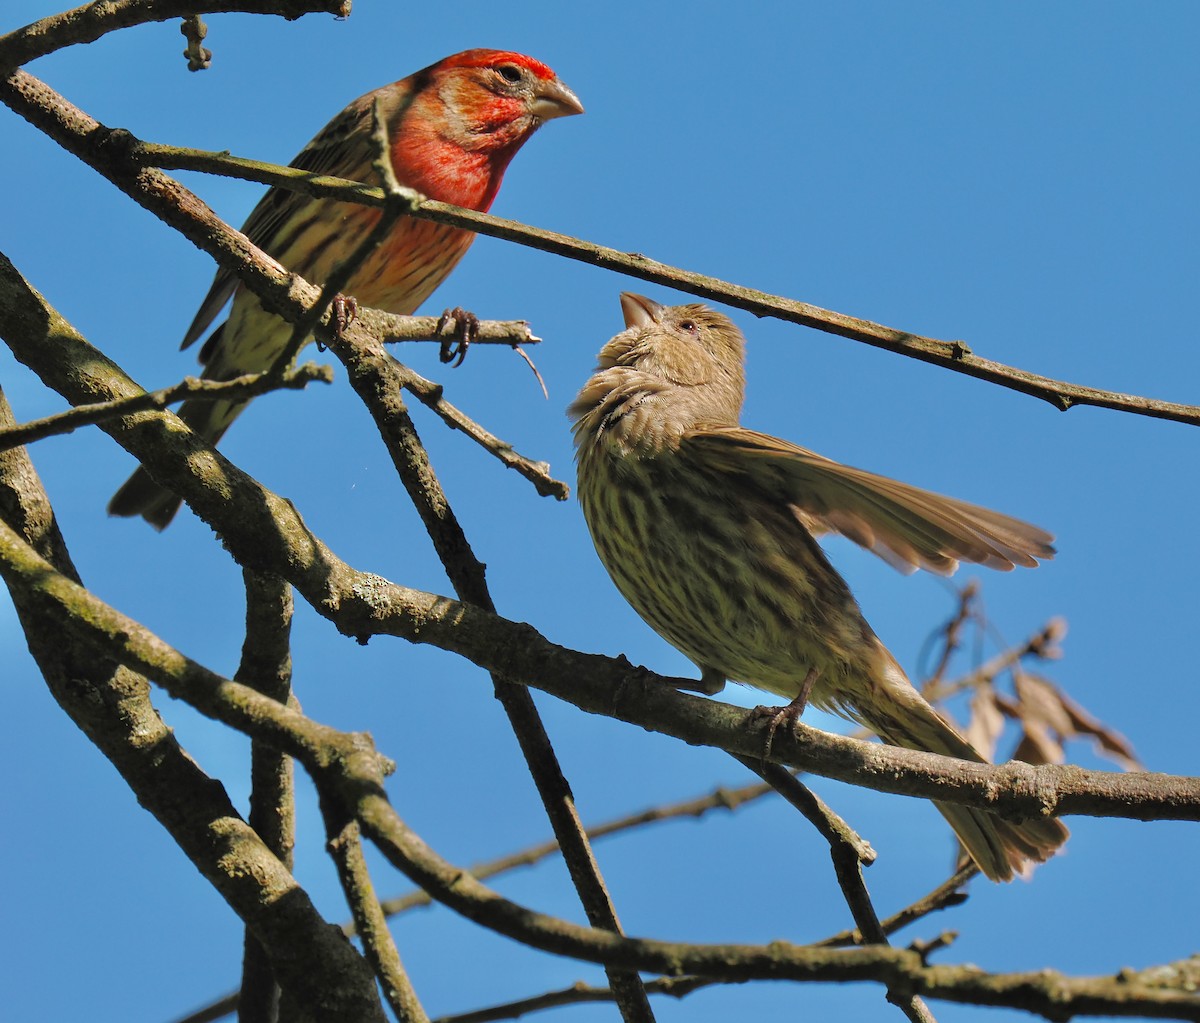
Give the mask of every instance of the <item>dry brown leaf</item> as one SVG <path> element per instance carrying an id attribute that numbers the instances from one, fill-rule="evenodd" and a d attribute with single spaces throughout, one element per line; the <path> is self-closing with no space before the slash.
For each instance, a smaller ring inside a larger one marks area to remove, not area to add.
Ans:
<path id="1" fill-rule="evenodd" d="M 965 730 L 965 737 L 978 751 L 990 760 L 995 760 L 997 743 L 1004 729 L 1004 715 L 999 704 L 997 695 L 990 685 L 977 689 L 971 699 L 969 720 Z"/>
<path id="2" fill-rule="evenodd" d="M 1023 723 L 1037 723 L 1043 725 L 1061 738 L 1073 737 L 1075 733 L 1071 718 L 1064 707 L 1061 692 L 1053 683 L 1041 676 L 1018 670 L 1014 675 L 1014 683 L 1018 706 L 1018 715 Z"/>
<path id="3" fill-rule="evenodd" d="M 1049 680 L 1033 673 L 1021 672 L 1015 678 L 1017 701 L 1014 715 L 1022 724 L 1024 734 L 1015 757 L 1029 762 L 1060 763 L 1063 759 L 1062 746 L 1067 740 L 1090 737 L 1094 740 L 1101 754 L 1127 770 L 1137 770 L 1143 768 L 1130 743 L 1118 732 L 1106 726 Z M 1036 762 L 1021 755 L 1023 750 L 1033 756 L 1042 755 L 1045 759 Z"/>
<path id="4" fill-rule="evenodd" d="M 1011 758 L 1033 765 L 1046 764 L 1059 764 L 1065 760 L 1065 751 L 1061 742 L 1051 735 L 1045 727 L 1036 722 L 1027 722 L 1023 728 L 1021 739 Z"/>

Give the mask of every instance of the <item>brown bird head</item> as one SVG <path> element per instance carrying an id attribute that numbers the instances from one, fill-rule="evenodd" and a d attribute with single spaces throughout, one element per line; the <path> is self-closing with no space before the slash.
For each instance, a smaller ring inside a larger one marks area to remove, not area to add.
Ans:
<path id="1" fill-rule="evenodd" d="M 674 445 L 686 431 L 702 426 L 733 426 L 738 422 L 744 396 L 744 337 L 728 317 L 701 304 L 666 306 L 634 293 L 621 293 L 621 303 L 627 329 L 610 340 L 599 352 L 597 369 L 567 411 L 576 421 L 576 443 L 605 434 L 625 447 Z"/>

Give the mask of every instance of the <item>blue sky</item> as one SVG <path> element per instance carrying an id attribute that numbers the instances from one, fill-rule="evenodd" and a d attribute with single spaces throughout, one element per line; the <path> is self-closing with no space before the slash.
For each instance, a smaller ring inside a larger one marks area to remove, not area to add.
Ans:
<path id="1" fill-rule="evenodd" d="M 177 22 L 133 30 L 35 62 L 28 68 L 101 120 L 148 138 L 285 162 L 349 99 L 460 49 L 483 45 L 523 50 L 551 64 L 584 101 L 587 115 L 550 124 L 515 160 L 494 212 L 914 332 L 966 340 L 979 355 L 1074 382 L 1196 403 L 1200 365 L 1190 313 L 1199 261 L 1198 7 L 1184 3 L 951 4 L 947 3 L 645 4 L 398 5 L 360 0 L 348 21 L 210 16 L 211 71 L 187 74 Z M 1057 615 L 1071 626 L 1052 678 L 1131 740 L 1150 769 L 1195 775 L 1197 585 L 1200 431 L 1083 407 L 1063 415 L 1044 403 L 827 335 L 734 312 L 749 339 L 747 423 L 839 459 L 1028 518 L 1056 533 L 1061 555 L 1038 572 L 978 573 L 997 635 L 1014 642 Z M 18 1019 L 169 1020 L 235 984 L 240 954 L 239 923 L 46 694 L 7 603 L 0 605 L 7 735 L 0 752 L 9 840 L 1 843 L 8 1009 Z M 390 789 L 399 813 L 448 859 L 465 864 L 541 840 L 549 833 L 485 674 L 447 655 L 380 639 L 361 649 L 304 609 L 295 625 L 296 688 L 307 713 L 337 727 L 368 730 L 400 767 Z M 176 346 L 213 274 L 208 258 L 0 107 L 0 249 L 80 330 L 146 385 L 164 386 L 195 369 Z M 939 961 L 1093 974 L 1172 960 L 1194 952 L 1196 827 L 1074 818 L 1068 851 L 1024 884 L 974 885 L 968 905 L 917 925 L 898 940 L 961 931 Z M 821 840 L 787 807 L 766 805 L 601 843 L 597 853 L 630 933 L 701 940 L 814 940 L 849 925 Z M 573 483 L 566 405 L 621 322 L 616 293 L 627 287 L 673 303 L 672 292 L 483 237 L 424 310 L 462 304 L 483 317 L 528 319 L 545 342 L 532 353 L 550 390 L 549 402 L 511 352 L 477 348 L 457 371 L 439 366 L 432 345 L 397 352 L 496 433 Z M 530 621 L 555 642 L 630 658 L 669 675 L 693 670 L 624 605 L 595 558 L 577 505 L 552 502 L 419 409 L 414 415 L 506 617 Z M 82 575 L 96 592 L 214 670 L 232 673 L 241 643 L 241 574 L 189 512 L 162 534 L 103 512 L 133 462 L 102 433 L 42 441 L 33 452 Z M 263 398 L 229 433 L 222 450 L 280 494 L 351 564 L 433 592 L 449 589 L 367 418 L 340 378 L 333 387 Z M 747 780 L 733 761 L 537 698 L 587 821 Z M 400 922 L 396 939 L 431 1014 L 456 1011 L 600 976 L 586 965 L 530 954 L 434 908 Z M 817 780 L 813 786 L 881 852 L 866 878 L 883 914 L 905 905 L 943 878 L 952 850 L 943 822 L 928 805 Z M 930 576 L 903 577 L 845 542 L 829 546 L 883 640 L 912 672 L 924 638 L 955 606 L 946 584 Z M 656 1004 L 660 1021 L 898 1016 L 877 989 L 755 984 Z M 160 695 L 157 702 L 187 749 L 245 805 L 247 743 Z M 310 788 L 302 787 L 297 875 L 332 920 L 345 917 Z M 582 917 L 563 871 L 552 865 L 495 882 L 507 896 L 574 920 Z M 0 382 L 22 420 L 63 407 L 2 349 Z M 186 182 L 236 225 L 256 202 L 258 186 L 190 174 Z M 36 0 L 8 0 L 0 11 L 0 33 L 59 9 Z M 1020 1013 L 935 1004 L 941 1022 L 1019 1019 Z M 564 1010 L 569 1020 L 613 1019 L 608 1006 Z M 376 885 L 390 895 L 407 883 L 380 866 Z M 1102 767 L 1087 746 L 1075 746 L 1073 761 Z M 757 695 L 741 689 L 721 697 L 752 706 Z"/>

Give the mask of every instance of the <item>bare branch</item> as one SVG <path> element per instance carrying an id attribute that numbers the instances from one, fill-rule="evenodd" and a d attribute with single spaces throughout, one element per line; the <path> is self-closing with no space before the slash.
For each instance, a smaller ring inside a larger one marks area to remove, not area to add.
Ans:
<path id="1" fill-rule="evenodd" d="M 879 923 L 884 934 L 890 935 L 930 913 L 961 904 L 968 898 L 962 889 L 967 882 L 979 874 L 979 869 L 973 862 L 959 869 L 948 879 L 925 896 Z M 859 929 L 844 931 L 815 943 L 819 947 L 839 947 L 869 943 L 869 939 Z"/>
<path id="2" fill-rule="evenodd" d="M 400 1023 L 428 1023 L 429 1019 L 402 964 L 372 884 L 362 847 L 359 828 L 355 820 L 349 819 L 329 838 L 328 847 L 332 855 L 366 955 L 379 979 L 387 1001 Z"/>
<path id="3" fill-rule="evenodd" d="M 165 408 L 184 399 L 207 400 L 252 397 L 282 389 L 302 389 L 312 382 L 332 383 L 333 377 L 331 367 L 307 363 L 282 375 L 269 373 L 247 374 L 225 381 L 214 381 L 189 376 L 179 384 L 151 392 L 145 392 L 115 401 L 80 405 L 50 416 L 0 429 L 0 451 L 53 436 L 67 434 L 82 426 L 93 425 L 140 411 Z"/>
<path id="4" fill-rule="evenodd" d="M 327 13 L 342 17 L 349 16 L 352 0 L 99 0 L 71 10 L 41 19 L 0 38 L 0 74 L 40 57 L 68 46 L 93 42 L 110 32 L 136 25 L 201 14 L 231 12 L 277 15 L 293 20 L 309 13 Z"/>
<path id="5" fill-rule="evenodd" d="M 976 356 L 965 342 L 935 339 L 728 282 L 659 262 L 639 253 L 629 253 L 562 234 L 423 198 L 412 212 L 414 216 L 506 240 L 666 286 L 741 309 L 761 317 L 773 317 L 851 339 L 1042 399 L 1063 412 L 1077 405 L 1087 405 L 1200 426 L 1200 407 L 1111 391 L 1061 381 Z M 383 204 L 382 190 L 353 182 L 204 151 L 137 142 L 132 157 L 147 166 L 218 173 L 377 207 Z"/>
<path id="6" fill-rule="evenodd" d="M 261 486 L 193 434 L 166 428 L 167 413 L 144 412 L 100 426 L 144 464 L 153 464 L 157 477 L 186 498 L 241 564 L 281 575 L 344 634 L 360 637 L 391 635 L 452 651 L 489 670 L 553 694 L 589 712 L 598 713 L 700 744 L 758 758 L 763 753 L 763 725 L 752 723 L 752 712 L 677 691 L 672 682 L 620 659 L 580 653 L 549 642 L 529 625 L 511 622 L 480 607 L 396 585 L 376 575 L 353 570 L 312 534 L 292 505 Z M 1072 814 L 1150 819 L 1200 819 L 1200 779 L 1139 772 L 1120 774 L 1057 765 L 973 764 L 933 754 L 859 741 L 799 725 L 776 732 L 771 761 L 878 790 L 961 803 L 1016 818 Z M 7 310 L 0 328 L 15 357 L 71 402 L 112 400 L 142 391 L 118 367 L 90 345 L 0 255 L 0 306 Z"/>
<path id="7" fill-rule="evenodd" d="M 247 570 L 243 574 L 247 600 L 245 641 L 236 680 L 285 705 L 291 694 L 290 630 L 293 606 L 290 586 L 272 575 Z M 251 744 L 251 785 L 249 825 L 287 869 L 292 870 L 295 835 L 295 812 L 292 762 L 289 757 L 256 739 Z M 273 1023 L 280 1015 L 279 989 L 264 948 L 248 928 L 244 940 L 242 984 L 238 1001 L 239 1023 Z"/>
<path id="8" fill-rule="evenodd" d="M 444 399 L 442 386 L 423 377 L 404 364 L 394 361 L 391 369 L 397 383 L 437 414 L 450 427 L 460 431 L 495 456 L 507 467 L 513 469 L 532 483 L 540 496 L 552 496 L 559 500 L 566 500 L 570 493 L 569 485 L 550 476 L 548 463 L 532 460 L 518 453 L 507 443 L 491 433 Z"/>
<path id="9" fill-rule="evenodd" d="M 889 988 L 958 1002 L 1019 1007 L 1056 1021 L 1074 1015 L 1144 1015 L 1200 1021 L 1200 999 L 1188 983 L 1186 971 L 1124 974 L 1117 977 L 1069 978 L 1050 970 L 1021 974 L 989 974 L 974 966 L 929 966 L 919 952 L 877 945 L 839 950 L 801 947 L 778 941 L 765 946 L 688 944 L 625 937 L 609 930 L 578 926 L 506 900 L 436 853 L 399 819 L 381 791 L 385 765 L 365 736 L 346 735 L 317 724 L 240 684 L 222 679 L 186 658 L 137 623 L 117 613 L 39 558 L 6 524 L 0 522 L 0 556 L 5 580 L 18 603 L 36 607 L 42 620 L 57 623 L 61 632 L 150 674 L 173 694 L 237 729 L 264 735 L 303 761 L 324 791 L 339 797 L 389 861 L 438 900 L 473 921 L 533 947 L 627 971 L 686 972 L 728 980 L 875 981 Z"/>
<path id="10" fill-rule="evenodd" d="M 839 885 L 859 931 L 869 944 L 888 945 L 887 934 L 881 925 L 862 875 L 862 866 L 871 864 L 876 858 L 874 850 L 838 815 L 814 793 L 788 772 L 775 765 L 751 758 L 738 756 L 738 760 L 751 770 L 758 774 L 792 805 L 799 810 L 827 841 Z M 937 1023 L 922 999 L 908 991 L 888 988 L 887 1000 L 898 1007 L 912 1023 Z"/>
<path id="11" fill-rule="evenodd" d="M 18 588 L 10 592 L 31 651 L 56 701 L 115 767 L 143 807 L 151 812 L 222 898 L 255 933 L 282 984 L 308 1004 L 323 1004 L 327 1019 L 352 1023 L 383 1022 L 370 970 L 337 929 L 321 918 L 302 887 L 236 812 L 221 785 L 215 783 L 183 749 L 151 705 L 147 681 L 91 647 L 81 648 L 44 615 L 32 590 Z M 33 543 L 65 573 L 60 575 L 44 560 L 44 570 L 78 588 L 77 578 L 45 494 L 24 448 L 0 453 L 0 530 L 31 555 Z M 10 409 L 0 395 L 0 425 L 11 421 Z"/>
<path id="12" fill-rule="evenodd" d="M 359 310 L 358 318 L 366 325 L 370 332 L 383 343 L 419 341 L 440 341 L 454 329 L 449 326 L 438 332 L 439 317 L 427 316 L 403 316 L 374 309 L 365 308 Z M 509 321 L 479 320 L 476 333 L 472 335 L 472 344 L 493 344 L 513 347 L 524 344 L 540 344 L 542 339 L 533 334 L 528 322 L 521 320 Z"/>
<path id="13" fill-rule="evenodd" d="M 429 461 L 428 455 L 401 398 L 400 365 L 375 342 L 357 342 L 344 335 L 329 338 L 330 350 L 345 364 L 349 381 L 373 417 L 402 482 L 420 516 L 455 591 L 463 599 L 488 610 L 494 609 L 482 564 L 476 558 Z M 496 696 L 504 709 L 522 751 L 588 918 L 592 925 L 621 934 L 619 922 L 556 755 L 528 690 L 500 671 L 491 672 Z M 608 967 L 608 977 L 624 1021 L 652 1023 L 654 1017 L 638 974 Z"/>

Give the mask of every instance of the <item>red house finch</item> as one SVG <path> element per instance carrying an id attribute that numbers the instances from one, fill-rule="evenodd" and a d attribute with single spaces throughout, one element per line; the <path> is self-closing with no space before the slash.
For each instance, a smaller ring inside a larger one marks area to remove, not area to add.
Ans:
<path id="1" fill-rule="evenodd" d="M 490 208 L 510 160 L 544 121 L 584 111 L 575 94 L 543 63 L 518 53 L 477 48 L 450 56 L 402 80 L 360 97 L 338 114 L 292 161 L 292 167 L 376 184 L 371 139 L 373 105 L 379 98 L 390 141 L 391 160 L 399 182 L 435 199 L 481 211 Z M 255 208 L 242 230 L 254 243 L 293 272 L 318 285 L 358 246 L 380 218 L 381 210 L 271 188 Z M 401 218 L 386 239 L 350 278 L 345 291 L 363 304 L 399 314 L 412 314 L 456 265 L 475 237 L 473 233 L 414 218 Z M 211 334 L 199 353 L 206 378 L 221 380 L 270 368 L 286 346 L 292 327 L 266 310 L 230 271 L 221 269 L 183 341 L 183 348 L 197 341 L 232 295 L 230 317 Z M 157 485 L 140 467 L 110 501 L 108 513 L 123 516 L 141 515 L 156 528 L 164 529 L 179 508 L 180 499 Z M 198 433 L 215 443 L 245 406 L 244 401 L 188 402 L 178 413 Z"/>
<path id="2" fill-rule="evenodd" d="M 924 568 L 948 575 L 962 559 L 1005 570 L 1053 556 L 1050 534 L 1016 519 L 831 461 L 795 445 L 739 426 L 744 393 L 743 336 L 726 316 L 698 304 L 666 307 L 638 295 L 620 296 L 627 326 L 600 351 L 598 367 L 568 410 L 574 422 L 580 502 L 598 554 L 621 593 L 648 624 L 695 663 L 702 673 L 697 690 L 714 695 L 731 679 L 791 698 L 801 697 L 871 728 L 887 743 L 982 763 L 985 759 L 923 699 L 865 620 L 851 592 L 814 540 L 814 535 L 838 531 L 902 569 Z M 1005 880 L 1050 856 L 1069 834 L 1056 819 L 1011 824 L 985 811 L 948 803 L 936 803 L 977 865 L 993 880 Z"/>

